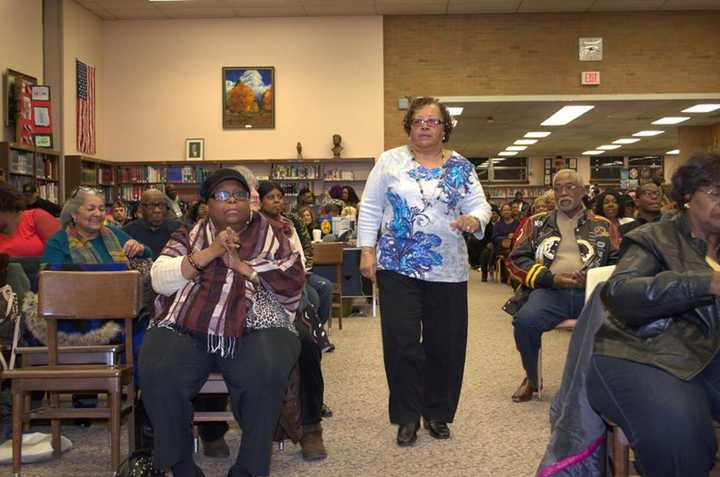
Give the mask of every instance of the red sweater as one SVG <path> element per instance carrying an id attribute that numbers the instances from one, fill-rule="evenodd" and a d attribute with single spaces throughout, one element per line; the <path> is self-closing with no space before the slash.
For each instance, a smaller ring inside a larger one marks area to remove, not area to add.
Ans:
<path id="1" fill-rule="evenodd" d="M 45 244 L 48 238 L 56 232 L 59 228 L 59 221 L 49 213 L 41 209 L 32 209 L 21 212 L 21 218 L 13 235 L 9 236 L 0 232 L 0 253 L 5 253 L 12 257 L 23 256 L 42 256 Z"/>

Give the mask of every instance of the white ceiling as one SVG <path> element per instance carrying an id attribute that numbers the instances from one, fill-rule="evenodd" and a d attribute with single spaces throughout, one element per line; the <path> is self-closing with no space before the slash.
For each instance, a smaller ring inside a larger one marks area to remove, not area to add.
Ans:
<path id="1" fill-rule="evenodd" d="M 653 11 L 698 10 L 720 10 L 720 0 L 191 0 L 164 2 L 150 2 L 146 0 L 75 0 L 104 20 L 258 17 L 277 17 L 355 15 L 398 15 L 507 13 Z"/>
<path id="2" fill-rule="evenodd" d="M 605 152 L 604 156 L 661 154 L 678 147 L 677 126 L 653 126 L 651 122 L 666 116 L 690 116 L 690 120 L 683 122 L 678 126 L 705 126 L 720 123 L 720 110 L 703 114 L 681 114 L 681 110 L 700 103 L 720 103 L 720 93 L 713 97 L 708 95 L 702 99 L 661 99 L 603 100 L 598 97 L 588 100 L 568 102 L 555 100 L 545 100 L 541 97 L 516 101 L 477 99 L 468 98 L 459 101 L 448 98 L 440 98 L 449 106 L 461 106 L 465 108 L 451 137 L 450 146 L 469 157 L 493 157 L 529 131 L 551 131 L 551 135 L 530 146 L 517 156 L 548 156 L 563 155 L 578 156 L 583 152 L 612 142 L 617 139 L 632 137 L 633 133 L 643 130 L 665 130 L 663 134 L 654 137 L 642 138 L 639 142 L 623 146 L 619 149 Z M 563 106 L 569 104 L 595 105 L 594 109 L 565 126 L 544 127 L 539 124 Z"/>

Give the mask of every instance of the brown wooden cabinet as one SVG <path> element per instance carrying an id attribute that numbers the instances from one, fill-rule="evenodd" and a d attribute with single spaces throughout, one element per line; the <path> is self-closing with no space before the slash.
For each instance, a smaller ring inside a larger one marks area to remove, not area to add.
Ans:
<path id="1" fill-rule="evenodd" d="M 52 202 L 59 203 L 59 160 L 62 153 L 49 149 L 39 148 L 7 142 L 0 142 L 0 177 L 21 192 L 24 184 L 34 184 L 41 197 Z"/>

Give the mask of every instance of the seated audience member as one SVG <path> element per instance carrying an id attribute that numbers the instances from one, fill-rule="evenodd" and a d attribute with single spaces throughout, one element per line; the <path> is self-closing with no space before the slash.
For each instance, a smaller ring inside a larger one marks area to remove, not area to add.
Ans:
<path id="1" fill-rule="evenodd" d="M 619 193 L 613 190 L 607 190 L 598 196 L 598 197 L 593 210 L 596 216 L 601 216 L 605 218 L 617 227 L 618 227 L 622 224 L 632 221 L 632 219 L 625 217 L 625 211 L 624 202 Z"/>
<path id="2" fill-rule="evenodd" d="M 129 220 L 126 207 L 124 203 L 120 200 L 116 200 L 112 205 L 112 207 L 110 215 L 106 217 L 105 224 L 114 226 L 120 228 L 127 224 L 131 220 Z"/>
<path id="3" fill-rule="evenodd" d="M 136 257 L 148 258 L 152 257 L 152 250 L 114 226 L 104 224 L 105 216 L 105 204 L 102 192 L 80 187 L 65 204 L 60 217 L 60 230 L 50 237 L 46 244 L 42 258 L 43 263 L 54 264 L 77 264 L 128 263 L 128 259 Z"/>
<path id="4" fill-rule="evenodd" d="M 51 215 L 58 218 L 62 210 L 62 207 L 41 197 L 40 196 L 36 186 L 33 184 L 29 183 L 23 185 L 22 190 L 25 200 L 25 209 L 43 209 Z"/>
<path id="5" fill-rule="evenodd" d="M 525 225 L 534 215 L 539 214 L 543 214 L 547 212 L 552 209 L 548 208 L 547 198 L 544 194 L 534 199 L 533 205 L 529 208 L 529 215 L 522 218 L 517 227 L 513 233 L 513 238 L 511 242 L 511 249 L 515 243 L 515 238 L 520 231 Z"/>
<path id="6" fill-rule="evenodd" d="M 537 369 L 542 333 L 551 330 L 565 319 L 576 318 L 581 311 L 584 301 L 585 275 L 587 269 L 610 264 L 615 261 L 619 244 L 619 234 L 616 227 L 603 217 L 598 217 L 584 207 L 582 201 L 585 191 L 582 180 L 574 170 L 565 169 L 557 172 L 552 181 L 556 199 L 556 209 L 549 213 L 537 215 L 527 222 L 517 237 L 515 246 L 509 256 L 508 265 L 512 274 L 520 280 L 523 286 L 511 301 L 517 304 L 522 303 L 519 309 L 514 311 L 513 321 L 515 342 L 521 357 L 526 376 L 512 398 L 514 402 L 528 402 L 539 388 Z"/>
<path id="7" fill-rule="evenodd" d="M 472 269 L 481 270 L 482 282 L 487 282 L 488 272 L 490 267 L 493 248 L 492 242 L 493 228 L 495 222 L 499 219 L 498 210 L 496 206 L 491 203 L 492 213 L 491 218 L 484 230 L 484 235 L 482 239 L 477 239 L 474 234 L 463 232 L 463 236 L 465 239 L 468 251 L 469 264 Z"/>
<path id="8" fill-rule="evenodd" d="M 243 175 L 232 169 L 219 169 L 209 176 L 201 186 L 200 197 L 208 202 L 209 216 L 189 229 L 184 225 L 175 233 L 153 265 L 152 284 L 159 296 L 156 302 L 156 314 L 143 342 L 139 362 L 143 402 L 154 428 L 154 463 L 161 468 L 171 467 L 175 477 L 203 475 L 193 460 L 191 423 L 193 398 L 213 370 L 220 370 L 230 392 L 232 410 L 243 432 L 238 456 L 228 475 L 234 477 L 269 474 L 272 435 L 277 423 L 290 371 L 299 356 L 300 346 L 293 322 L 301 297 L 304 275 L 299 255 L 293 251 L 281 225 L 272 223 L 261 214 L 252 212 L 249 205 L 250 189 Z"/>
<path id="9" fill-rule="evenodd" d="M 499 257 L 507 257 L 510 251 L 513 235 L 518 226 L 519 222 L 513 215 L 512 207 L 510 203 L 506 203 L 501 206 L 500 211 L 500 219 L 493 226 L 493 233 L 492 237 L 493 247 L 492 263 L 496 263 Z M 507 281 L 507 271 L 505 266 L 501 263 L 501 280 L 503 283 Z"/>
<path id="10" fill-rule="evenodd" d="M 620 261 L 601 294 L 609 314 L 595 337 L 594 352 L 587 376 L 587 392 L 590 404 L 605 420 L 611 420 L 622 428 L 633 449 L 638 469 L 643 476 L 707 476 L 714 464 L 717 447 L 713 421 L 720 421 L 720 334 L 718 316 L 720 289 L 720 154 L 701 154 L 693 157 L 679 167 L 672 177 L 673 197 L 681 206 L 678 213 L 629 232 L 623 239 Z"/>
<path id="11" fill-rule="evenodd" d="M 142 218 L 133 221 L 127 224 L 123 229 L 127 234 L 145 245 L 150 247 L 153 260 L 157 258 L 172 234 L 182 225 L 179 221 L 168 219 L 166 218 L 168 209 L 163 193 L 157 189 L 148 189 L 143 193 L 139 207 L 141 210 Z"/>
<path id="12" fill-rule="evenodd" d="M 12 257 L 29 256 L 36 257 L 42 255 L 46 242 L 59 229 L 59 223 L 57 219 L 41 208 L 22 210 L 23 201 L 17 192 L 5 183 L 0 183 L 0 253 L 6 254 Z"/>
<path id="13" fill-rule="evenodd" d="M 179 221 L 184 216 L 187 211 L 187 203 L 181 199 L 177 191 L 175 184 L 171 183 L 167 183 L 165 186 L 165 201 L 166 199 L 171 217 Z"/>
<path id="14" fill-rule="evenodd" d="M 190 208 L 188 211 L 188 225 L 192 226 L 198 221 L 206 218 L 208 214 L 208 208 L 206 203 L 202 201 L 196 201 Z"/>
<path id="15" fill-rule="evenodd" d="M 329 190 L 327 194 L 328 194 L 331 199 L 335 199 L 339 201 L 343 202 L 343 204 L 341 208 L 344 206 L 344 202 L 342 200 L 343 189 L 342 186 L 338 185 L 333 185 Z"/>
<path id="16" fill-rule="evenodd" d="M 143 194 L 139 205 L 143 218 L 132 221 L 122 229 L 132 237 L 148 245 L 153 250 L 153 259 L 157 259 L 165 245 L 170 239 L 172 234 L 183 224 L 178 221 L 166 218 L 168 209 L 163 193 L 156 189 L 148 189 Z M 230 455 L 229 447 L 223 438 L 228 429 L 227 422 L 208 422 L 199 424 L 198 428 L 204 455 L 211 457 L 226 457 Z M 195 411 L 223 411 L 227 406 L 227 396 L 220 396 L 202 395 L 195 400 L 194 407 Z M 195 211 L 197 204 L 204 203 L 200 201 L 194 205 Z"/>
<path id="17" fill-rule="evenodd" d="M 312 232 L 316 227 L 316 222 L 312 210 L 308 207 L 302 207 L 297 210 L 297 214 L 301 219 L 307 230 L 308 236 L 312 238 Z"/>
<path id="18" fill-rule="evenodd" d="M 301 340 L 301 350 L 299 360 L 303 429 L 303 436 L 301 440 L 302 454 L 306 460 L 319 460 L 327 457 L 322 435 L 321 417 L 324 394 L 324 383 L 321 366 L 321 348 L 310 336 L 303 336 Z M 324 278 L 316 276 L 312 280 L 312 245 L 299 218 L 294 214 L 284 212 L 284 194 L 279 184 L 275 182 L 261 182 L 258 191 L 261 202 L 261 212 L 271 220 L 286 225 L 292 246 L 303 258 L 306 272 L 306 285 L 310 301 L 319 310 L 319 293 L 323 294 L 329 305 L 331 298 L 332 284 Z"/>
<path id="19" fill-rule="evenodd" d="M 315 206 L 315 197 L 312 191 L 308 188 L 302 188 L 298 193 L 297 200 L 297 204 L 296 211 L 303 207 L 309 207 L 311 208 Z"/>
<path id="20" fill-rule="evenodd" d="M 528 213 L 530 206 L 527 202 L 523 200 L 523 191 L 516 191 L 514 196 L 514 200 L 510 203 L 514 218 L 520 219 Z"/>
<path id="21" fill-rule="evenodd" d="M 47 241 L 41 261 L 49 265 L 68 265 L 119 264 L 127 266 L 130 258 L 139 257 L 148 258 L 152 257 L 151 249 L 129 236 L 120 229 L 105 224 L 105 205 L 103 192 L 79 187 L 65 204 L 60 216 L 60 229 Z M 95 342 L 86 344 L 105 344 L 118 341 L 122 330 L 116 323 L 103 321 L 67 321 L 61 320 L 58 324 L 59 329 L 68 333 L 79 334 L 93 333 Z M 73 407 L 96 407 L 97 395 L 73 395 Z M 143 330 L 137 329 L 133 340 L 137 343 L 142 339 Z M 85 427 L 89 426 L 89 420 L 83 419 L 75 422 L 79 425 Z"/>
<path id="22" fill-rule="evenodd" d="M 342 190 L 340 199 L 344 202 L 346 206 L 357 208 L 360 202 L 359 198 L 353 187 L 347 185 L 342 187 Z"/>
<path id="23" fill-rule="evenodd" d="M 628 223 L 635 219 L 637 208 L 636 210 L 637 191 L 628 191 L 630 192 L 621 195 L 621 202 L 623 205 L 625 213 L 624 214 L 624 218 L 627 220 L 621 221 L 621 225 Z"/>
<path id="24" fill-rule="evenodd" d="M 650 182 L 639 187 L 636 191 L 636 198 L 634 202 L 637 209 L 635 220 L 621 225 L 619 228 L 622 236 L 638 227 L 647 223 L 656 221 L 660 219 L 662 215 L 660 208 L 660 190 L 656 184 Z"/>

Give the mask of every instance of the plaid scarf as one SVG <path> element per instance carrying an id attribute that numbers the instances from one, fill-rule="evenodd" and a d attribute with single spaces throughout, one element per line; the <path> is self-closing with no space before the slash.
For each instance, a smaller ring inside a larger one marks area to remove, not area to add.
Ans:
<path id="1" fill-rule="evenodd" d="M 257 291 L 256 286 L 242 275 L 228 268 L 220 257 L 207 265 L 199 275 L 170 297 L 158 296 L 155 303 L 155 317 L 151 325 L 207 334 L 209 353 L 219 352 L 222 357 L 232 357 L 245 328 L 248 309 L 254 303 Z M 270 292 L 292 320 L 299 305 L 304 278 L 304 273 L 298 252 L 293 252 L 280 224 L 271 223 L 260 214 L 256 213 L 247 228 L 240 235 L 239 257 L 258 273 L 261 287 Z M 189 229 L 185 226 L 177 229 L 160 254 L 174 257 L 185 256 L 209 247 L 214 241 L 217 231 L 211 220 L 203 219 Z"/>
<path id="2" fill-rule="evenodd" d="M 70 225 L 65 230 L 68 236 L 69 250 L 74 264 L 95 264 L 102 263 L 102 260 L 88 239 L 82 237 L 74 226 Z M 103 226 L 100 230 L 100 234 L 108 253 L 115 263 L 123 263 L 128 264 L 129 262 L 118 239 L 112 231 L 107 227 Z"/>

